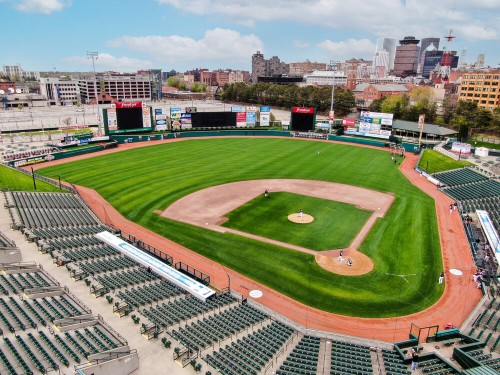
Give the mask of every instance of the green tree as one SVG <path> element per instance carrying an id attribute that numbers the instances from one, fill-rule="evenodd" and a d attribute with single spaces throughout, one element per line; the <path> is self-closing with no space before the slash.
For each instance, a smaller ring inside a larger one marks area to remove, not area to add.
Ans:
<path id="1" fill-rule="evenodd" d="M 340 88 L 336 88 L 334 95 L 334 108 L 336 117 L 344 116 L 350 113 L 352 108 L 355 106 L 355 97 L 351 90 Z"/>
<path id="2" fill-rule="evenodd" d="M 180 78 L 177 76 L 172 76 L 168 78 L 167 81 L 168 86 L 175 87 L 179 87 L 180 82 Z"/>
<path id="3" fill-rule="evenodd" d="M 381 98 L 373 100 L 369 107 L 369 110 L 375 112 L 382 112 L 382 104 L 385 98 Z"/>
<path id="4" fill-rule="evenodd" d="M 454 125 L 454 127 L 458 129 L 458 139 L 461 141 L 467 141 L 469 133 L 470 122 L 468 121 L 466 117 L 461 115 L 456 115 L 452 120 L 452 125 Z"/>
<path id="5" fill-rule="evenodd" d="M 475 117 L 474 126 L 478 128 L 483 128 L 490 127 L 493 120 L 493 116 L 492 111 L 491 111 L 487 109 L 478 109 L 478 110 Z"/>
<path id="6" fill-rule="evenodd" d="M 496 107 L 492 112 L 492 119 L 490 123 L 492 128 L 500 128 L 500 107 Z"/>
<path id="7" fill-rule="evenodd" d="M 457 107 L 457 101 L 450 96 L 447 96 L 443 101 L 442 105 L 443 115 L 443 119 L 445 124 L 449 124 L 451 121 Z"/>

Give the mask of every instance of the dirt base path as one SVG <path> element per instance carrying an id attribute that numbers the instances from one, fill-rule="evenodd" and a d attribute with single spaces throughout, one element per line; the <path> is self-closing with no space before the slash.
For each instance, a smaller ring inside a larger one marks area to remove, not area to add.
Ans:
<path id="1" fill-rule="evenodd" d="M 422 312 L 397 318 L 373 319 L 348 317 L 329 313 L 308 307 L 248 278 L 207 259 L 198 254 L 133 223 L 123 217 L 96 192 L 88 188 L 78 187 L 78 191 L 96 213 L 102 220 L 130 233 L 147 243 L 164 250 L 175 258 L 183 261 L 211 275 L 213 284 L 223 287 L 228 285 L 229 276 L 231 288 L 241 293 L 247 299 L 250 290 L 260 290 L 264 295 L 256 301 L 309 329 L 329 331 L 371 339 L 391 342 L 408 339 L 411 322 L 423 327 L 439 324 L 442 329 L 448 322 L 459 326 L 465 320 L 481 298 L 481 293 L 471 281 L 475 269 L 472 260 L 467 239 L 458 213 L 449 214 L 450 199 L 438 190 L 436 186 L 421 177 L 413 169 L 418 157 L 414 155 L 408 154 L 400 169 L 413 184 L 435 199 L 445 274 L 445 292 L 438 302 Z M 448 271 L 453 268 L 462 270 L 463 276 L 453 276 Z M 140 147 L 145 145 L 137 144 L 125 148 Z"/>

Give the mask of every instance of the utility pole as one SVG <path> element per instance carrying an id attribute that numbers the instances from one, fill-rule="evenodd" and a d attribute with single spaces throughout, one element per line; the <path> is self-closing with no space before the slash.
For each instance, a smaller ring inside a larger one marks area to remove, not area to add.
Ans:
<path id="1" fill-rule="evenodd" d="M 97 84 L 96 74 L 95 65 L 95 61 L 98 57 L 98 52 L 87 52 L 87 57 L 92 59 L 94 78 L 94 91 L 97 108 L 97 116 L 98 128 L 98 132 L 101 133 L 101 119 L 99 105 L 98 97 Z"/>

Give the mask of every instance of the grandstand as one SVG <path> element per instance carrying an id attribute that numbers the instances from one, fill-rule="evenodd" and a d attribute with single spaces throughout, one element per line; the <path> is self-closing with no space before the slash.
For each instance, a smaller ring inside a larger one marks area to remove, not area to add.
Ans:
<path id="1" fill-rule="evenodd" d="M 56 280 L 38 265 L 29 263 L 18 263 L 14 264 L 1 264 L 0 269 L 0 333 L 3 337 L 0 347 L 0 373 L 17 374 L 30 374 L 37 370 L 42 373 L 77 366 L 91 367 L 94 360 L 98 357 L 103 361 L 112 361 L 118 356 L 110 354 L 114 351 L 120 352 L 120 357 L 128 357 L 137 363 L 137 356 L 128 346 L 127 342 L 98 316 L 94 316 L 89 308 L 65 287 L 60 286 Z"/>
<path id="2" fill-rule="evenodd" d="M 482 173 L 480 169 L 476 168 L 463 168 L 437 173 L 432 176 L 439 181 L 442 186 L 441 191 L 449 196 L 458 203 L 462 214 L 473 213 L 477 210 L 484 210 L 488 212 L 498 232 L 500 229 L 500 185 L 495 176 L 490 173 L 486 174 Z"/>
<path id="3" fill-rule="evenodd" d="M 158 351 L 174 342 L 174 360 L 183 366 L 191 364 L 194 370 L 201 369 L 220 374 L 260 374 L 273 372 L 277 374 L 410 374 L 408 359 L 392 344 L 373 341 L 361 343 L 356 339 L 324 332 L 315 332 L 283 320 L 275 313 L 271 314 L 252 301 L 241 300 L 237 295 L 219 293 L 203 302 L 97 239 L 95 234 L 105 231 L 120 232 L 103 224 L 77 195 L 66 193 L 31 193 L 6 191 L 3 195 L 14 228 L 22 231 L 26 240 L 35 244 L 43 255 L 63 269 L 80 285 L 89 286 L 88 294 L 106 302 L 107 308 L 121 317 L 130 316 L 129 325 L 140 324 L 140 333 L 148 339 L 156 339 Z M 108 325 L 39 266 L 31 263 L 2 264 L 0 279 L 0 326 L 4 334 L 4 342 L 0 349 L 0 373 L 22 373 L 36 369 L 41 372 L 65 366 L 90 366 L 99 357 L 100 364 L 116 360 L 108 354 L 116 350 L 136 357 L 136 352 L 129 348 L 127 341 Z M 498 351 L 500 339 L 496 334 L 500 319 L 498 303 L 494 300 L 486 312 L 481 312 L 465 342 L 481 346 L 456 354 L 475 358 L 472 366 L 464 361 L 459 364 L 465 368 L 486 366 L 497 370 L 500 362 Z M 432 352 L 425 353 L 421 365 L 422 374 L 455 374 L 457 368 Z M 491 180 L 477 179 L 467 184 L 480 184 Z"/>

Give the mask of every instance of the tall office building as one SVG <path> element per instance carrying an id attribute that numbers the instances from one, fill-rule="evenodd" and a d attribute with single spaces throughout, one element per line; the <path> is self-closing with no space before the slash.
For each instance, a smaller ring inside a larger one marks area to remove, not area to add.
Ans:
<path id="1" fill-rule="evenodd" d="M 425 52 L 428 50 L 439 50 L 440 38 L 430 37 L 428 38 L 424 38 L 422 39 L 420 44 L 419 59 L 417 71 L 418 75 L 422 75 L 423 77 L 423 70 L 424 66 Z"/>
<path id="2" fill-rule="evenodd" d="M 412 36 L 407 36 L 400 40 L 400 45 L 396 47 L 396 54 L 394 62 L 394 68 L 393 72 L 396 76 L 404 78 L 410 76 L 416 75 L 417 71 L 419 56 L 420 47 L 418 46 L 419 40 Z"/>
<path id="3" fill-rule="evenodd" d="M 443 51 L 435 50 L 432 46 L 428 46 L 426 51 L 424 51 L 423 55 L 424 57 L 423 62 L 421 65 L 421 71 L 420 75 L 425 78 L 430 78 L 430 73 L 440 64 L 443 55 Z"/>
<path id="4" fill-rule="evenodd" d="M 394 68 L 394 64 L 397 42 L 397 40 L 393 38 L 379 38 L 377 41 L 375 55 L 378 51 L 382 51 L 384 50 L 388 52 L 388 71 L 392 71 Z"/>
<path id="5" fill-rule="evenodd" d="M 388 51 L 386 50 L 377 50 L 374 57 L 373 62 L 373 67 L 378 71 L 383 70 L 385 76 L 388 74 L 390 70 L 389 66 L 390 62 L 390 55 Z"/>
<path id="6" fill-rule="evenodd" d="M 287 75 L 289 72 L 289 67 L 286 63 L 281 61 L 276 55 L 271 58 L 266 60 L 263 54 L 258 51 L 252 55 L 252 82 L 256 83 L 258 77 L 268 77 L 278 75 Z"/>

